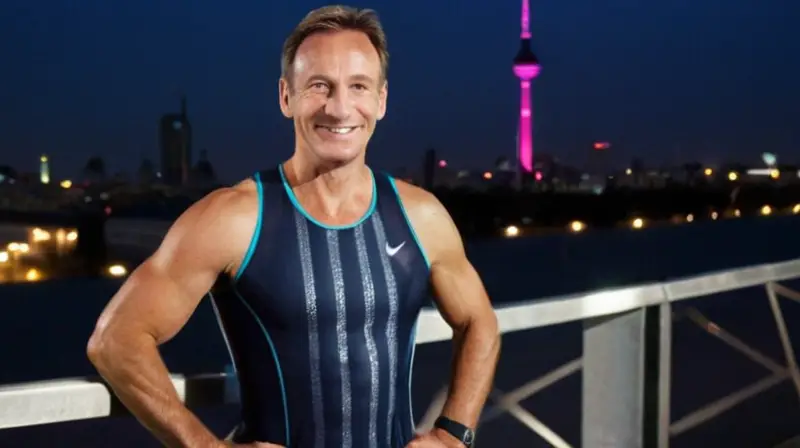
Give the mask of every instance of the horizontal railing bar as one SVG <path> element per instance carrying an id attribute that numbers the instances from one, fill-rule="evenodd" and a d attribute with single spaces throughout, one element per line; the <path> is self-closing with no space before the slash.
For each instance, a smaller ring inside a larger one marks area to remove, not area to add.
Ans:
<path id="1" fill-rule="evenodd" d="M 800 277 L 800 259 L 709 273 L 663 283 L 656 283 L 524 301 L 509 305 L 500 305 L 495 308 L 502 333 L 525 330 L 630 311 L 668 301 L 672 302 L 751 287 L 784 280 Z M 416 340 L 418 344 L 446 341 L 452 339 L 452 331 L 436 309 L 426 309 L 421 313 L 419 329 Z"/>
<path id="2" fill-rule="evenodd" d="M 0 429 L 105 417 L 128 413 L 101 379 L 76 378 L 22 383 L 0 386 Z M 204 374 L 188 377 L 181 375 L 171 375 L 170 379 L 178 395 L 188 406 L 216 405 L 233 402 L 232 397 L 227 397 L 225 391 L 225 379 L 236 380 L 224 374 Z"/>

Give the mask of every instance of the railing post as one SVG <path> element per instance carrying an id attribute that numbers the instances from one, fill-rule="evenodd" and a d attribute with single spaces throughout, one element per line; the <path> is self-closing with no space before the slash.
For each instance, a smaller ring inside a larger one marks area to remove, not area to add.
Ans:
<path id="1" fill-rule="evenodd" d="M 645 340 L 646 308 L 641 308 L 634 311 L 587 320 L 584 324 L 583 337 L 582 446 L 596 448 L 643 448 Z"/>

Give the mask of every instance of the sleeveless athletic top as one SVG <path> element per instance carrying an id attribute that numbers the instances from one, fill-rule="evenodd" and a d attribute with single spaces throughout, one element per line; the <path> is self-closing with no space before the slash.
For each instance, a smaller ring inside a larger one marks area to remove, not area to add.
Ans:
<path id="1" fill-rule="evenodd" d="M 264 441 L 299 448 L 354 448 L 403 447 L 413 438 L 414 426 L 410 396 L 416 322 L 422 307 L 429 303 L 429 263 L 408 220 L 392 177 L 374 173 L 372 201 L 367 213 L 354 225 L 333 227 L 319 223 L 302 209 L 283 174 L 282 167 L 254 174 L 260 200 L 258 223 L 245 258 L 233 282 L 232 295 L 219 295 L 213 299 L 228 342 L 240 384 L 242 422 L 233 438 L 238 443 Z"/>

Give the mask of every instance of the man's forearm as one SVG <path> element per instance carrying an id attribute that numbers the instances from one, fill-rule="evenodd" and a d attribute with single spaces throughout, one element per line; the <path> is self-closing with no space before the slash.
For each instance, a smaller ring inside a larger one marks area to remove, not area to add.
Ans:
<path id="1" fill-rule="evenodd" d="M 92 360 L 99 372 L 110 386 L 120 400 L 137 419 L 167 447 L 182 448 L 186 447 L 213 448 L 224 446 L 214 434 L 189 410 L 182 403 L 169 377 L 168 371 L 154 343 L 141 343 L 134 349 L 127 347 L 121 350 L 113 347 L 113 355 L 97 354 Z"/>
<path id="2" fill-rule="evenodd" d="M 449 393 L 443 409 L 442 415 L 472 428 L 476 427 L 481 412 L 492 386 L 495 371 L 500 349 L 500 340 L 496 325 L 484 324 L 477 322 L 470 325 L 461 332 L 455 332 L 454 339 L 454 356 L 453 369 Z"/>

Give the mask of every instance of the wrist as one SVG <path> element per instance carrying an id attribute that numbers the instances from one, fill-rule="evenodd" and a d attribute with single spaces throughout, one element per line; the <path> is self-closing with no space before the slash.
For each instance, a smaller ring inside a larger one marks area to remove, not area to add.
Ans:
<path id="1" fill-rule="evenodd" d="M 468 426 L 444 416 L 440 416 L 435 422 L 434 427 L 434 433 L 438 439 L 442 440 L 448 447 L 471 448 L 474 441 L 474 430 Z"/>

